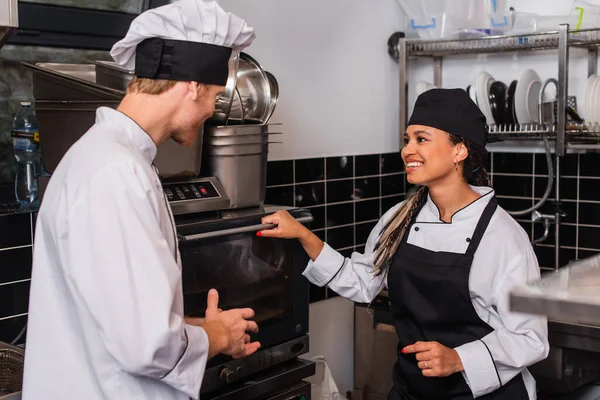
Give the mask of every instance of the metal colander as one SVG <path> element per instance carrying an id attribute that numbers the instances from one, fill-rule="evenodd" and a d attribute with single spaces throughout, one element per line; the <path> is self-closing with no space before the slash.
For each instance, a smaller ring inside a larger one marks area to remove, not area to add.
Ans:
<path id="1" fill-rule="evenodd" d="M 21 391 L 22 387 L 23 370 L 24 362 L 24 354 L 22 351 L 5 348 L 0 348 L 0 396 L 6 395 Z"/>

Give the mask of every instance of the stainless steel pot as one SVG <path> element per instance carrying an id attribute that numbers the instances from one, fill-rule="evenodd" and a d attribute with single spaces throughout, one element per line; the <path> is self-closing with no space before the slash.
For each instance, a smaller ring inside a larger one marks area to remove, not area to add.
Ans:
<path id="1" fill-rule="evenodd" d="M 225 145 L 208 145 L 208 144 L 204 146 L 204 155 L 213 156 L 228 156 L 247 155 L 264 153 L 268 153 L 268 145 L 275 142 L 264 142 L 266 143 L 247 144 Z"/>
<path id="2" fill-rule="evenodd" d="M 242 208 L 263 206 L 264 202 L 266 190 L 266 179 L 268 152 L 268 145 L 263 145 L 265 150 L 256 154 L 238 155 L 225 155 L 205 154 L 203 165 L 203 173 L 208 175 L 217 177 L 222 184 L 230 200 L 231 208 Z"/>
<path id="3" fill-rule="evenodd" d="M 276 135 L 280 133 L 265 133 L 267 134 L 245 135 L 234 135 L 230 136 L 210 137 L 209 136 L 205 137 L 204 142 L 207 145 L 214 145 L 218 146 L 229 145 L 254 144 L 269 143 L 269 135 Z"/>
<path id="4" fill-rule="evenodd" d="M 206 127 L 205 132 L 206 135 L 212 137 L 222 137 L 233 136 L 252 135 L 270 133 L 280 133 L 278 132 L 269 132 L 270 127 L 275 126 L 280 126 L 281 124 L 259 124 L 255 125 L 238 125 L 218 126 Z"/>

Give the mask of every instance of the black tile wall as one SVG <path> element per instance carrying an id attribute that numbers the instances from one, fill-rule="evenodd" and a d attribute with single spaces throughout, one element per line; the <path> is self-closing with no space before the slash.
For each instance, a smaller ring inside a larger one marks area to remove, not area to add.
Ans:
<path id="1" fill-rule="evenodd" d="M 327 182 L 327 203 L 335 203 L 349 201 L 353 200 L 354 184 L 354 179 L 348 179 L 346 180 L 340 180 Z"/>
<path id="2" fill-rule="evenodd" d="M 276 161 L 268 163 L 267 170 L 267 186 L 273 186 L 280 185 L 293 184 L 294 180 L 294 165 L 292 160 L 287 160 L 285 161 Z"/>
<path id="3" fill-rule="evenodd" d="M 374 199 L 372 200 L 366 200 L 357 202 L 354 204 L 355 216 L 355 222 L 362 222 L 376 220 L 380 217 L 381 213 L 380 206 L 380 199 Z"/>
<path id="4" fill-rule="evenodd" d="M 328 180 L 335 179 L 346 178 L 350 178 L 354 176 L 354 156 L 342 156 L 340 157 L 332 157 L 326 159 L 326 176 Z"/>
<path id="5" fill-rule="evenodd" d="M 388 153 L 386 154 L 382 154 L 380 163 L 381 167 L 381 173 L 384 174 L 400 172 L 404 171 L 403 164 L 400 153 Z"/>
<path id="6" fill-rule="evenodd" d="M 560 169 L 560 210 L 568 214 L 561 219 L 560 232 L 560 249 L 559 254 L 560 264 L 564 265 L 573 260 L 585 258 L 600 252 L 600 153 L 580 154 L 570 154 L 561 158 Z M 507 210 L 518 210 L 530 207 L 542 197 L 546 188 L 548 171 L 545 154 L 513 154 L 493 153 L 491 168 L 494 186 L 501 206 Z M 555 268 L 555 226 L 552 225 L 547 240 L 534 246 L 541 268 Z M 532 223 L 529 215 L 516 217 L 519 223 L 533 239 L 542 237 L 544 228 L 541 222 Z M 549 199 L 539 210 L 542 214 L 555 214 L 555 188 L 554 186 Z M 552 156 L 553 164 L 556 156 Z M 533 193 L 530 191 L 533 184 Z"/>
<path id="7" fill-rule="evenodd" d="M 337 228 L 333 228 L 327 229 L 327 241 L 330 246 L 335 249 L 342 249 L 354 246 L 354 225 Z"/>
<path id="8" fill-rule="evenodd" d="M 317 182 L 315 183 L 303 184 L 295 186 L 295 205 L 302 207 L 306 207 L 325 204 L 325 190 L 323 182 Z"/>
<path id="9" fill-rule="evenodd" d="M 0 214 L 0 341 L 11 342 L 16 338 L 25 325 L 28 304 L 32 259 L 32 213 L 12 213 Z M 17 342 L 22 343 L 25 337 Z"/>
<path id="10" fill-rule="evenodd" d="M 529 174 L 532 174 L 533 166 L 533 158 L 531 154 L 511 153 L 493 153 L 493 162 L 492 169 L 493 173 L 527 173 L 523 171 L 529 171 Z"/>
<path id="11" fill-rule="evenodd" d="M 310 208 L 315 220 L 310 227 L 316 235 L 346 257 L 350 257 L 354 251 L 364 252 L 364 246 L 371 231 L 383 213 L 403 200 L 405 196 L 405 177 L 402 160 L 399 153 L 379 154 L 357 155 L 269 162 L 268 171 L 273 177 L 268 176 L 267 197 L 266 202 L 272 204 L 281 204 L 280 200 L 289 203 L 291 194 L 292 206 Z M 337 295 L 333 290 L 311 286 L 310 297 L 312 302 L 330 298 Z"/>
<path id="12" fill-rule="evenodd" d="M 19 213 L 17 214 L 8 214 L 0 216 L 0 249 L 8 248 L 27 245 L 31 245 L 31 215 L 28 213 Z"/>
<path id="13" fill-rule="evenodd" d="M 354 223 L 354 210 L 353 203 L 341 203 L 343 204 L 328 205 L 326 208 L 327 214 L 327 218 L 326 222 L 328 227 L 332 227 L 344 225 L 350 225 Z"/>
<path id="14" fill-rule="evenodd" d="M 294 161 L 294 167 L 295 181 L 296 183 L 303 182 L 307 182 L 323 180 L 325 176 L 325 160 L 322 158 L 317 158 L 313 159 L 303 159 Z"/>
<path id="15" fill-rule="evenodd" d="M 289 186 L 268 187 L 266 190 L 265 202 L 269 204 L 275 204 L 287 206 L 293 206 L 294 202 L 294 185 L 287 185 Z"/>
<path id="16" fill-rule="evenodd" d="M 354 195 L 354 199 L 361 199 L 376 198 L 380 197 L 381 193 L 380 186 L 380 177 L 372 177 L 370 178 L 361 178 L 355 179 L 354 186 L 355 184 Z"/>
<path id="17" fill-rule="evenodd" d="M 357 156 L 354 158 L 355 166 L 355 177 L 370 176 L 379 175 L 380 171 L 380 155 L 364 155 L 362 156 Z"/>
<path id="18" fill-rule="evenodd" d="M 0 283 L 5 284 L 11 282 L 29 279 L 31 278 L 32 250 L 31 247 L 24 247 L 20 248 L 4 250 L 0 251 Z"/>
<path id="19" fill-rule="evenodd" d="M 0 341 L 11 343 L 15 339 L 17 338 L 23 329 L 26 325 L 27 321 L 27 316 L 18 316 L 14 317 L 0 320 Z M 22 335 L 20 339 L 14 344 L 21 344 L 25 342 L 25 335 Z"/>
<path id="20" fill-rule="evenodd" d="M 0 286 L 0 297 L 2 300 L 0 303 L 0 319 L 26 313 L 28 304 L 30 281 L 24 281 Z"/>

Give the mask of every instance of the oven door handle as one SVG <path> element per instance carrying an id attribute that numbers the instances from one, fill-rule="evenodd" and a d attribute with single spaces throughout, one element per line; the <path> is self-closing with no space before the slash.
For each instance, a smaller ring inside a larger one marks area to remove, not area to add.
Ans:
<path id="1" fill-rule="evenodd" d="M 256 232 L 275 228 L 278 225 L 274 224 L 259 224 L 255 225 L 241 227 L 221 230 L 189 235 L 178 235 L 179 242 L 186 242 L 205 239 L 237 234 L 244 233 Z M 296 221 L 303 223 L 309 223 L 314 220 L 312 216 L 302 217 L 296 218 Z"/>

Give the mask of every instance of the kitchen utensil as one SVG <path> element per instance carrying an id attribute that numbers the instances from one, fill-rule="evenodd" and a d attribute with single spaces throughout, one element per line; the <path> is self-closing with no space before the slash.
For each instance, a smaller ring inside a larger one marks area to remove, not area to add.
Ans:
<path id="1" fill-rule="evenodd" d="M 264 143 L 256 143 L 229 145 L 208 145 L 204 146 L 204 154 L 211 156 L 233 156 L 244 155 L 259 154 L 264 152 L 268 152 L 269 144 L 279 143 L 281 142 L 266 142 Z"/>
<path id="2" fill-rule="evenodd" d="M 236 86 L 230 112 L 229 117 L 224 125 L 242 125 L 245 123 L 245 119 L 243 105 L 240 93 Z"/>
<path id="3" fill-rule="evenodd" d="M 280 133 L 264 133 L 266 134 L 243 135 L 238 135 L 215 137 L 206 137 L 203 142 L 207 145 L 227 145 L 250 144 L 254 144 L 265 143 L 269 141 L 269 136 L 271 135 L 282 134 Z"/>
<path id="4" fill-rule="evenodd" d="M 476 92 L 476 83 L 475 83 L 471 85 L 470 84 L 468 92 L 471 99 L 475 104 L 478 104 Z"/>
<path id="5" fill-rule="evenodd" d="M 243 119 L 245 124 L 262 124 L 268 119 L 269 113 L 269 106 L 271 102 L 271 93 L 269 79 L 263 69 L 257 61 L 247 54 L 242 52 L 240 54 L 237 79 L 237 89 L 240 95 L 243 112 Z"/>
<path id="6" fill-rule="evenodd" d="M 106 61 L 95 61 L 95 75 L 97 84 L 119 90 L 126 91 L 129 83 L 135 76 L 134 72 L 126 69 L 114 62 Z"/>
<path id="7" fill-rule="evenodd" d="M 207 127 L 205 131 L 205 135 L 212 137 L 221 137 L 245 135 L 252 135 L 268 133 L 271 126 L 280 126 L 280 123 L 275 123 L 273 124 L 266 124 L 244 125 L 232 125 L 211 127 Z"/>
<path id="8" fill-rule="evenodd" d="M 205 155 L 202 169 L 204 173 L 217 177 L 222 184 L 226 192 L 230 199 L 231 208 L 259 207 L 264 204 L 266 189 L 266 178 L 268 154 L 268 144 L 264 145 L 258 145 L 260 151 L 253 154 L 232 154 L 228 155 L 220 154 L 215 154 L 209 150 Z"/>
<path id="9" fill-rule="evenodd" d="M 515 93 L 515 108 L 517 119 L 520 124 L 533 123 L 538 122 L 538 100 L 539 94 L 542 84 L 542 80 L 536 72 L 530 69 L 528 69 L 519 77 Z"/>
<path id="10" fill-rule="evenodd" d="M 276 107 L 279 95 L 279 86 L 277 81 L 275 77 L 271 72 L 265 71 L 269 81 L 271 101 L 270 100 L 268 116 L 264 123 L 266 124 L 271 118 Z"/>
<path id="11" fill-rule="evenodd" d="M 515 109 L 514 97 L 516 89 L 517 83 L 516 79 L 510 83 L 506 92 L 506 102 L 505 119 L 505 123 L 510 124 L 516 124 L 518 123 L 516 118 Z"/>
<path id="12" fill-rule="evenodd" d="M 492 113 L 491 106 L 489 100 L 489 95 L 491 86 L 495 79 L 488 73 L 483 71 L 478 74 L 477 79 L 476 90 L 476 94 L 478 102 L 478 106 L 486 118 L 486 121 L 488 125 L 494 124 L 494 118 Z"/>
<path id="13" fill-rule="evenodd" d="M 231 110 L 233 101 L 236 94 L 235 92 L 238 78 L 239 55 L 236 54 L 230 58 L 228 65 L 229 67 L 229 72 L 227 81 L 224 92 L 218 96 L 215 105 L 215 111 L 212 116 L 207 122 L 207 124 L 225 124 L 229 117 Z M 242 122 L 243 120 L 243 114 L 242 116 Z"/>
<path id="14" fill-rule="evenodd" d="M 506 95 L 507 85 L 500 81 L 497 81 L 492 84 L 490 88 L 489 101 L 492 113 L 495 123 L 499 125 L 506 123 Z"/>

